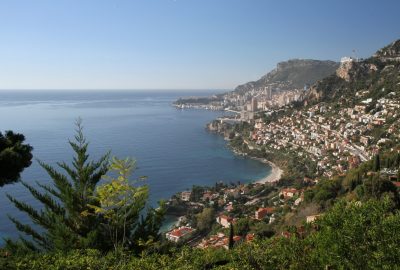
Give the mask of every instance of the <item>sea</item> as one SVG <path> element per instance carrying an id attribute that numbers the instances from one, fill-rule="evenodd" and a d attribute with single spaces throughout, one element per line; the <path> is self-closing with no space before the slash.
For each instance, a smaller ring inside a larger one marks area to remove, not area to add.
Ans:
<path id="1" fill-rule="evenodd" d="M 191 96 L 206 96 L 219 92 L 210 90 L 79 90 L 0 90 L 0 131 L 11 130 L 25 135 L 27 143 L 33 146 L 34 159 L 32 165 L 24 170 L 21 176 L 22 180 L 32 185 L 38 182 L 51 185 L 51 179 L 38 164 L 37 159 L 57 167 L 56 162 L 64 161 L 68 163 L 72 160 L 73 152 L 68 143 L 75 135 L 75 123 L 78 118 L 82 119 L 85 135 L 90 143 L 89 148 L 90 158 L 97 159 L 110 150 L 112 156 L 120 158 L 132 157 L 137 160 L 137 168 L 132 177 L 133 179 L 143 176 L 147 177 L 145 184 L 149 185 L 150 191 L 149 205 L 156 206 L 159 200 L 169 198 L 175 193 L 189 189 L 194 185 L 211 186 L 220 181 L 227 183 L 247 183 L 264 177 L 271 172 L 271 168 L 267 165 L 255 160 L 244 158 L 233 154 L 222 137 L 208 132 L 205 128 L 207 123 L 227 113 L 219 111 L 188 109 L 184 110 L 173 107 L 172 103 L 180 97 Z M 20 183 L 5 185 L 0 190 L 0 245 L 4 242 L 3 238 L 16 238 L 20 235 L 7 216 L 10 215 L 27 224 L 32 224 L 30 219 L 11 204 L 5 194 L 9 194 L 38 209 L 42 207 Z M 174 223 L 174 217 L 168 217 L 163 228 L 166 229 Z"/>

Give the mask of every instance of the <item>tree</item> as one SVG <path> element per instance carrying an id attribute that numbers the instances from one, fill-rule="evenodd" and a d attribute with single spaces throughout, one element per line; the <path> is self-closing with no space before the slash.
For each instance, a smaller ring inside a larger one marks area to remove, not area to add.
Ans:
<path id="1" fill-rule="evenodd" d="M 24 144 L 25 139 L 24 135 L 10 131 L 6 131 L 4 135 L 0 132 L 0 187 L 6 184 L 8 184 L 16 181 L 20 179 L 20 174 L 23 170 L 31 165 L 32 155 L 31 153 L 33 149 L 29 144 Z"/>
<path id="2" fill-rule="evenodd" d="M 213 208 L 204 208 L 202 212 L 196 215 L 197 225 L 197 229 L 198 227 L 199 231 L 205 231 L 211 228 L 212 225 L 214 221 L 214 214 L 215 212 Z"/>
<path id="3" fill-rule="evenodd" d="M 190 197 L 190 201 L 196 202 L 200 201 L 200 200 L 203 195 L 204 191 L 204 187 L 193 185 L 192 190 Z"/>
<path id="4" fill-rule="evenodd" d="M 243 237 L 249 232 L 250 228 L 250 222 L 249 218 L 241 218 L 236 222 L 235 227 L 236 235 L 239 235 Z"/>
<path id="5" fill-rule="evenodd" d="M 234 232 L 233 225 L 234 224 L 230 223 L 230 230 L 229 237 L 228 248 L 231 249 L 233 248 L 234 244 Z"/>
<path id="6" fill-rule="evenodd" d="M 145 176 L 133 181 L 129 181 L 129 178 L 136 167 L 136 161 L 128 158 L 124 160 L 113 158 L 109 170 L 116 177 L 108 176 L 103 177 L 109 181 L 97 187 L 95 197 L 99 205 L 88 205 L 96 211 L 94 212 L 102 218 L 103 217 L 105 222 L 103 224 L 108 234 L 108 238 L 113 244 L 115 252 L 120 248 L 127 247 L 128 240 L 132 243 L 140 240 L 149 240 L 148 235 L 152 234 L 153 238 L 155 237 L 154 232 L 157 234 L 162 222 L 164 207 L 161 207 L 156 210 L 150 209 L 147 214 L 147 218 L 139 219 L 141 213 L 144 209 L 148 199 L 149 193 L 148 185 L 135 186 L 138 182 L 145 179 Z M 148 231 L 142 224 L 148 225 Z M 137 239 L 132 239 L 132 235 L 136 235 Z M 136 230 L 140 231 L 140 234 L 135 234 Z M 156 216 L 161 218 L 154 219 Z M 89 210 L 87 213 L 90 214 Z"/>
<path id="7" fill-rule="evenodd" d="M 394 211 L 393 204 L 389 198 L 385 197 L 380 200 L 370 200 L 362 203 L 358 202 L 348 202 L 342 201 L 338 203 L 322 218 L 316 221 L 320 229 L 317 234 L 313 235 L 308 239 L 312 241 L 314 251 L 310 252 L 315 260 L 315 265 L 331 265 L 333 269 L 360 269 L 364 268 L 373 269 L 391 269 L 393 265 L 398 265 L 399 261 L 399 246 L 400 236 L 397 232 L 400 228 L 400 215 L 398 211 Z"/>
<path id="8" fill-rule="evenodd" d="M 380 162 L 380 158 L 379 154 L 376 154 L 374 157 L 374 163 L 373 170 L 376 172 L 380 171 L 381 166 Z"/>
<path id="9" fill-rule="evenodd" d="M 100 226 L 100 220 L 92 215 L 81 215 L 85 212 L 93 212 L 93 209 L 87 205 L 97 205 L 97 200 L 93 197 L 97 183 L 108 170 L 108 154 L 103 155 L 98 161 L 89 161 L 88 148 L 88 143 L 83 134 L 83 128 L 80 119 L 76 124 L 77 127 L 74 141 L 68 141 L 75 154 L 71 166 L 63 162 L 56 163 L 64 172 L 64 174 L 58 171 L 53 167 L 39 160 L 40 166 L 45 170 L 52 180 L 52 185 L 47 185 L 37 182 L 38 189 L 24 182 L 21 183 L 28 189 L 35 199 L 41 202 L 44 206 L 42 210 L 35 209 L 27 203 L 20 201 L 8 194 L 6 195 L 10 200 L 18 209 L 27 214 L 31 218 L 32 222 L 41 228 L 40 232 L 35 229 L 30 225 L 22 223 L 16 219 L 10 216 L 9 217 L 19 231 L 31 237 L 33 242 L 29 241 L 22 237 L 18 243 L 7 239 L 7 243 L 10 248 L 22 247 L 28 249 L 61 250 L 69 250 L 75 248 L 99 248 L 109 245 L 102 241 Z"/>

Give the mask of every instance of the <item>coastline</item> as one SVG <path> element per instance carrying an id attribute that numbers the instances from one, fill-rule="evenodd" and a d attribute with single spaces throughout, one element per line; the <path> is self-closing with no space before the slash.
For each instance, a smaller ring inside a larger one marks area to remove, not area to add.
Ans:
<path id="1" fill-rule="evenodd" d="M 271 172 L 266 176 L 260 179 L 253 181 L 253 183 L 257 183 L 262 184 L 278 182 L 281 178 L 283 174 L 283 170 L 274 163 L 264 158 L 259 158 L 250 156 L 243 153 L 235 149 L 231 149 L 233 150 L 234 154 L 238 155 L 255 160 L 256 160 L 265 164 L 268 164 L 271 168 Z"/>
<path id="2" fill-rule="evenodd" d="M 258 183 L 262 184 L 278 182 L 281 178 L 283 173 L 283 170 L 280 168 L 274 163 L 265 159 L 257 159 L 260 161 L 271 166 L 271 173 L 266 176 L 254 182 L 254 183 Z"/>

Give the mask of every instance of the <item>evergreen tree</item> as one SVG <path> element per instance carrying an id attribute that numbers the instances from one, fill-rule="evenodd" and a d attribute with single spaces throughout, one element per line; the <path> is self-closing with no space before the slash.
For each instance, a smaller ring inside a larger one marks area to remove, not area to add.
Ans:
<path id="1" fill-rule="evenodd" d="M 380 161 L 380 157 L 379 154 L 376 154 L 374 157 L 374 163 L 373 170 L 376 172 L 380 171 L 381 167 Z"/>
<path id="2" fill-rule="evenodd" d="M 230 230 L 229 237 L 228 248 L 231 249 L 233 248 L 234 244 L 234 232 L 233 225 L 234 224 L 230 223 Z"/>
<path id="3" fill-rule="evenodd" d="M 0 132 L 0 187 L 4 185 L 4 184 L 8 184 L 16 181 L 20 179 L 20 174 L 24 168 L 29 167 L 31 164 L 32 155 L 31 153 L 33 149 L 29 144 L 24 144 L 25 139 L 24 135 L 12 132 L 13 131 L 6 131 L 4 135 Z"/>
<path id="4" fill-rule="evenodd" d="M 52 180 L 52 185 L 47 185 L 37 182 L 38 189 L 24 182 L 21 183 L 28 189 L 35 199 L 41 202 L 44 207 L 40 210 L 35 209 L 27 203 L 21 201 L 7 194 L 7 196 L 14 205 L 20 210 L 28 214 L 34 224 L 38 225 L 41 228 L 39 232 L 31 226 L 23 223 L 10 216 L 9 217 L 19 231 L 31 237 L 33 242 L 27 240 L 21 236 L 19 242 L 6 241 L 9 247 L 21 247 L 31 249 L 60 250 L 67 250 L 75 248 L 88 248 L 101 247 L 100 219 L 92 215 L 81 215 L 86 211 L 94 211 L 87 205 L 95 205 L 98 203 L 93 197 L 96 185 L 100 180 L 102 176 L 106 174 L 108 170 L 108 154 L 104 155 L 97 161 L 89 161 L 88 148 L 88 143 L 83 134 L 81 120 L 77 120 L 77 126 L 75 140 L 68 142 L 75 153 L 71 167 L 64 162 L 56 163 L 65 173 L 59 172 L 53 167 L 39 160 L 40 166 L 45 170 Z"/>

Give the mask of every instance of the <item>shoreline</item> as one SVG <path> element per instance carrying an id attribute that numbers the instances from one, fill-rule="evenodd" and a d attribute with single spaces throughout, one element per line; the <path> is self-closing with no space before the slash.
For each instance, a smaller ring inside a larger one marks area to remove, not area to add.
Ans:
<path id="1" fill-rule="evenodd" d="M 272 183 L 278 182 L 281 178 L 283 174 L 283 170 L 274 163 L 264 158 L 253 157 L 242 153 L 235 149 L 230 149 L 232 150 L 234 154 L 247 158 L 253 159 L 265 164 L 267 164 L 271 167 L 271 171 L 269 174 L 262 178 L 254 181 L 251 183 L 257 183 L 261 184 Z"/>
<path id="2" fill-rule="evenodd" d="M 278 182 L 281 178 L 283 173 L 283 170 L 280 168 L 274 163 L 265 159 L 257 159 L 260 161 L 271 166 L 271 170 L 270 174 L 258 180 L 254 181 L 254 183 L 258 183 L 262 184 Z"/>

